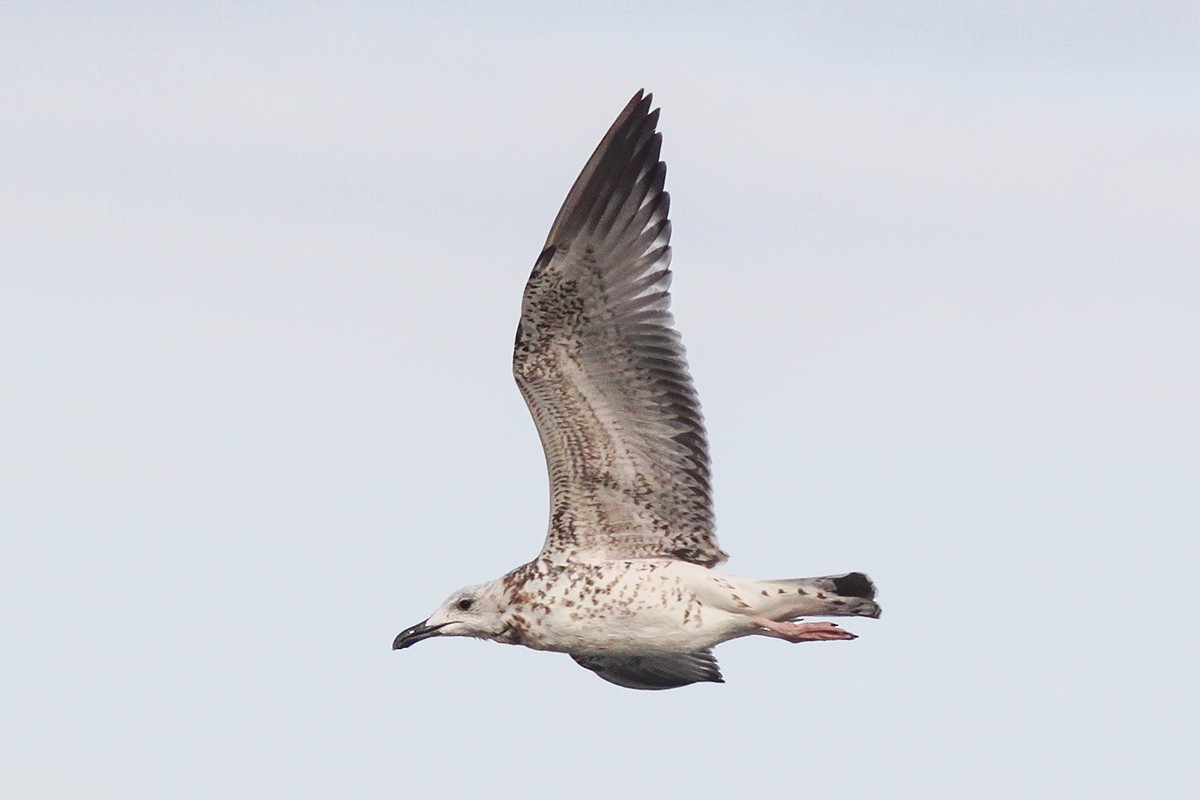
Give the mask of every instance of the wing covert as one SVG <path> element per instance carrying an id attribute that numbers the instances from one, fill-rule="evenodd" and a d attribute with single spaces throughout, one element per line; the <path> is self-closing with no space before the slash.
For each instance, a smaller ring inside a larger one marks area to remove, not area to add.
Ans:
<path id="1" fill-rule="evenodd" d="M 687 367 L 684 349 L 670 312 L 669 195 L 664 191 L 665 165 L 660 161 L 661 135 L 655 131 L 659 111 L 650 111 L 651 97 L 638 92 L 611 126 L 571 189 L 555 221 L 525 289 L 514 351 L 514 375 L 536 424 L 546 456 L 551 486 L 551 516 L 542 558 L 571 559 L 671 557 L 711 566 L 725 559 L 714 536 L 708 447 L 698 399 Z"/>

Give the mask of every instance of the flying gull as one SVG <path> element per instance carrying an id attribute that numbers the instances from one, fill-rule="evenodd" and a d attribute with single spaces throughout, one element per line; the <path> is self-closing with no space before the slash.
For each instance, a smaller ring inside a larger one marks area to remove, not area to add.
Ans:
<path id="1" fill-rule="evenodd" d="M 668 689 L 700 682 L 724 682 L 711 648 L 730 639 L 759 634 L 795 642 L 857 638 L 832 622 L 798 622 L 809 616 L 880 616 L 873 583 L 862 573 L 798 579 L 763 580 L 725 575 L 711 569 L 727 559 L 714 534 L 708 447 L 699 404 L 669 307 L 670 222 L 657 110 L 650 111 L 652 96 L 638 91 L 608 130 L 566 197 L 525 287 L 513 358 L 513 375 L 536 423 L 550 477 L 551 509 L 545 544 L 536 558 L 494 581 L 457 590 L 430 617 L 397 635 L 393 647 L 398 650 L 437 636 L 466 636 L 564 653 L 605 680 L 633 689 Z"/>

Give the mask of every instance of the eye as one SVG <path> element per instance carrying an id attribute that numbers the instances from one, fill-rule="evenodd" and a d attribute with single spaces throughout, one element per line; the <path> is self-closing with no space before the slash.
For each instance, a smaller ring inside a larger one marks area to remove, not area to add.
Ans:
<path id="1" fill-rule="evenodd" d="M 458 601 L 456 605 L 459 610 L 465 611 L 469 610 L 472 606 L 474 602 L 474 598 L 463 598 Z"/>

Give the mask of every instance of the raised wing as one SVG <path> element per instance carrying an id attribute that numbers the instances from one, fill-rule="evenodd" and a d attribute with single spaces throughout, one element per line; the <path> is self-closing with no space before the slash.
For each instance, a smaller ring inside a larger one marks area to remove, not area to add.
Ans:
<path id="1" fill-rule="evenodd" d="M 654 690 L 676 688 L 700 682 L 724 682 L 716 659 L 709 649 L 693 653 L 664 653 L 640 655 L 580 655 L 572 654 L 572 658 L 580 665 L 594 672 L 603 679 L 620 686 L 633 689 Z"/>
<path id="2" fill-rule="evenodd" d="M 662 136 L 654 131 L 659 111 L 650 112 L 651 96 L 638 92 L 613 124 L 567 195 L 525 289 L 514 354 L 514 374 L 536 424 L 546 456 L 551 484 L 551 516 L 542 558 L 566 560 L 670 557 L 710 566 L 726 559 L 714 536 L 708 449 L 698 400 L 686 363 L 684 349 L 669 310 L 669 196 L 664 190 L 665 166 L 659 159 Z"/>

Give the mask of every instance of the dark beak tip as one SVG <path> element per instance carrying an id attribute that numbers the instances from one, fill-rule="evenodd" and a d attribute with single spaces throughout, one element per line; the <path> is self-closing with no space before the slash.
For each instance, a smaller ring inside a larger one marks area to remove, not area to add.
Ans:
<path id="1" fill-rule="evenodd" d="M 438 625 L 431 627 L 426 624 L 425 620 L 399 633 L 394 640 L 393 645 L 393 651 L 407 648 L 420 641 L 438 635 L 438 632 L 443 625 Z"/>

